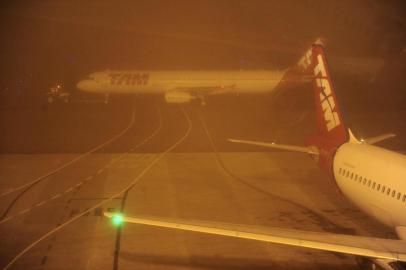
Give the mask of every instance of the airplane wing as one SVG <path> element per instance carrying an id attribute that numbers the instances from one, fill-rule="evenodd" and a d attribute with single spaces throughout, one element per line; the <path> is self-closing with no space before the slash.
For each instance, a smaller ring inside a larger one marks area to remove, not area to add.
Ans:
<path id="1" fill-rule="evenodd" d="M 123 216 L 122 220 L 129 223 L 149 225 L 154 226 L 189 231 L 254 240 L 259 241 L 295 246 L 355 255 L 373 258 L 401 261 L 406 261 L 406 241 L 400 240 L 386 239 L 321 232 L 315 232 L 299 230 L 269 227 L 265 227 L 204 221 L 197 221 L 171 218 L 151 217 L 145 216 L 129 217 Z M 104 215 L 110 218 L 114 217 L 115 213 L 108 212 L 104 212 Z"/>

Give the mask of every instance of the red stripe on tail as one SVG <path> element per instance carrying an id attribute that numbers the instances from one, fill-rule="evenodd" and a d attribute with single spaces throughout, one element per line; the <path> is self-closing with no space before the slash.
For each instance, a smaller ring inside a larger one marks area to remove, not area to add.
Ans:
<path id="1" fill-rule="evenodd" d="M 327 63 L 323 47 L 319 45 L 313 45 L 312 51 L 313 55 L 314 67 L 313 69 L 315 78 L 315 98 L 317 118 L 318 130 L 321 136 L 325 137 L 332 141 L 337 146 L 338 146 L 344 143 L 348 140 L 347 131 L 345 127 L 342 115 L 340 111 L 338 101 L 334 90 L 329 71 L 327 67 Z"/>
<path id="2" fill-rule="evenodd" d="M 320 150 L 319 164 L 322 169 L 330 173 L 332 172 L 332 162 L 334 154 L 337 148 L 348 141 L 348 133 L 344 123 L 342 115 L 340 111 L 338 102 L 329 72 L 323 46 L 316 44 L 312 46 L 312 62 L 309 67 L 313 70 L 314 80 L 314 92 L 316 112 L 317 122 L 318 134 L 308 140 L 308 144 L 316 146 Z"/>

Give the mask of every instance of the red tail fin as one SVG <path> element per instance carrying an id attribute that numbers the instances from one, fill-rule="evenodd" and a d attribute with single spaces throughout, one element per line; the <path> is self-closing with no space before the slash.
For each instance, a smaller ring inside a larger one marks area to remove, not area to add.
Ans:
<path id="1" fill-rule="evenodd" d="M 299 85 L 300 86 L 305 82 L 310 82 L 313 78 L 313 72 L 310 70 L 312 62 L 312 47 L 310 47 L 302 56 L 298 62 L 294 65 L 288 69 L 286 71 L 283 76 L 279 85 L 280 89 L 287 89 L 291 86 Z M 313 43 L 318 43 L 322 44 L 324 42 L 319 38 Z"/>
<path id="2" fill-rule="evenodd" d="M 314 65 L 313 69 L 315 78 L 315 98 L 317 118 L 317 122 L 319 134 L 336 146 L 338 146 L 344 143 L 348 140 L 348 136 L 335 92 L 327 65 L 327 63 L 323 47 L 320 45 L 313 45 L 312 50 L 312 54 Z"/>
<path id="3" fill-rule="evenodd" d="M 312 61 L 309 65 L 309 69 L 313 70 L 314 80 L 314 92 L 316 111 L 318 134 L 309 140 L 308 143 L 317 147 L 320 152 L 319 161 L 321 168 L 330 172 L 332 167 L 332 159 L 337 148 L 344 143 L 348 141 L 348 132 L 345 126 L 331 79 L 327 64 L 326 58 L 323 47 L 317 43 L 312 46 Z"/>

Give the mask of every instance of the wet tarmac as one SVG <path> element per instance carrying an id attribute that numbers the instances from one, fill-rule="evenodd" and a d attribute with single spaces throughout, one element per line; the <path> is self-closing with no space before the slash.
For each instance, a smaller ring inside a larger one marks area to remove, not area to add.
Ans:
<path id="1" fill-rule="evenodd" d="M 72 1 L 59 1 L 52 4 L 46 2 L 9 5 L 2 10 L 2 35 L 10 38 L 2 47 L 3 62 L 0 91 L 0 268 L 12 262 L 11 269 L 357 269 L 356 257 L 326 252 L 127 224 L 120 228 L 114 227 L 101 213 L 106 210 L 121 210 L 126 213 L 188 218 L 383 237 L 395 237 L 392 231 L 368 217 L 350 204 L 308 156 L 228 143 L 230 137 L 301 145 L 306 137 L 314 133 L 314 122 L 312 86 L 306 84 L 259 95 L 229 95 L 206 97 L 207 106 L 165 104 L 161 96 L 112 96 L 109 104 L 102 104 L 102 96 L 79 93 L 73 85 L 91 71 L 108 68 L 161 69 L 283 69 L 295 63 L 312 41 L 321 36 L 327 41 L 327 56 L 347 126 L 360 138 L 392 132 L 398 136 L 379 145 L 400 152 L 406 151 L 405 84 L 406 65 L 403 3 L 356 2 L 350 8 L 340 3 L 319 1 L 257 1 L 253 4 L 248 2 L 196 1 L 191 8 L 189 1 L 132 3 L 125 1 L 119 6 L 103 1 L 98 4 Z M 61 79 L 71 91 L 72 99 L 68 104 L 46 104 L 46 87 Z"/>

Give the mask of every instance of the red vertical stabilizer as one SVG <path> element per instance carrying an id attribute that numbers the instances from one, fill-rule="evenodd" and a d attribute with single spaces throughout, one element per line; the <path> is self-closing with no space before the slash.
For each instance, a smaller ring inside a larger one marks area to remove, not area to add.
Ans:
<path id="1" fill-rule="evenodd" d="M 314 92 L 317 127 L 317 133 L 306 140 L 307 147 L 278 144 L 237 139 L 229 139 L 229 141 L 236 143 L 241 143 L 260 146 L 282 150 L 306 153 L 310 154 L 319 164 L 322 170 L 326 171 L 331 176 L 333 176 L 333 161 L 334 155 L 339 146 L 349 141 L 350 137 L 344 123 L 335 92 L 333 86 L 328 68 L 323 46 L 320 44 L 314 44 L 310 50 L 305 54 L 296 66 L 288 72 L 298 72 L 312 80 L 314 85 Z M 357 141 L 353 136 L 351 141 Z"/>
<path id="2" fill-rule="evenodd" d="M 311 57 L 312 61 L 308 61 L 309 68 L 313 70 L 314 80 L 314 92 L 316 112 L 318 134 L 308 139 L 308 145 L 316 146 L 319 150 L 319 164 L 321 168 L 329 173 L 332 173 L 332 162 L 334 154 L 337 148 L 348 141 L 348 133 L 346 129 L 332 82 L 325 55 L 323 46 L 315 43 L 312 47 L 312 53 Z"/>
<path id="3" fill-rule="evenodd" d="M 282 78 L 278 86 L 279 88 L 284 89 L 294 86 L 302 85 L 305 82 L 310 82 L 313 78 L 313 74 L 312 70 L 310 70 L 312 62 L 312 47 L 310 47 L 302 56 L 298 62 L 294 65 L 288 69 L 287 69 Z M 324 42 L 319 38 L 313 43 L 321 44 Z"/>

